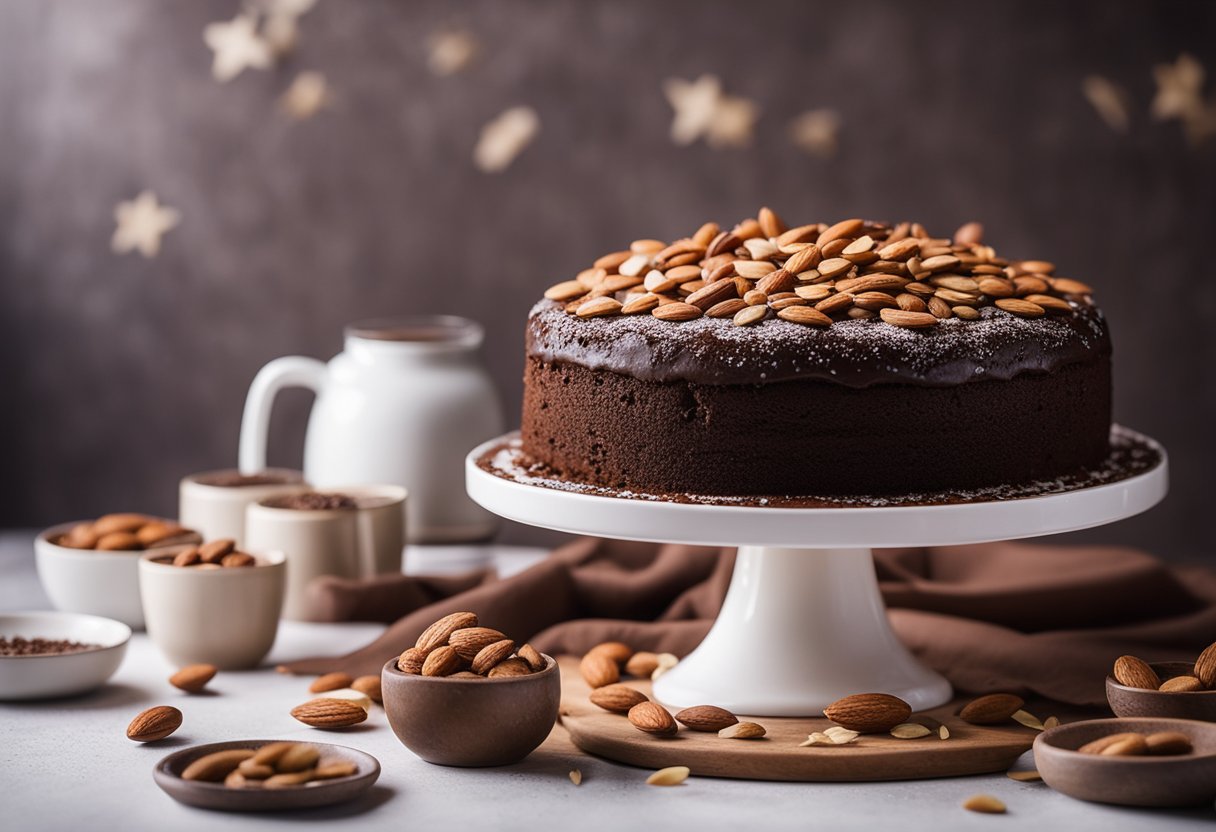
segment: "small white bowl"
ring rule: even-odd
[[[87,550],[68,548],[51,542],[79,524],[74,522],[54,526],[42,532],[35,540],[36,566],[42,586],[56,609],[66,612],[82,613],[116,619],[136,630],[144,629],[144,619],[139,590],[138,560],[146,553],[158,549],[119,551]]]
[[[32,612],[0,613],[0,635],[7,637],[42,638],[95,644],[99,647],[72,653],[21,656],[0,656],[0,700],[32,699],[75,695],[91,691],[103,685],[119,667],[125,655],[132,628],[121,622],[97,616],[72,613],[39,611]]]
[[[257,558],[257,565],[235,568],[182,567],[156,561],[170,552],[146,552],[139,561],[140,585],[149,638],[172,663],[179,665],[209,663],[222,670],[255,668],[269,652],[275,640],[286,591],[287,562],[284,552],[249,553]]]

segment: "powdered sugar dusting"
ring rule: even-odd
[[[1057,494],[1113,483],[1144,473],[1161,463],[1161,455],[1153,445],[1138,435],[1117,425],[1112,427],[1110,454],[1100,466],[1057,478],[1021,484],[1009,484],[980,489],[887,496],[856,495],[844,497],[817,495],[728,496],[690,494],[657,494],[610,488],[565,480],[550,475],[544,466],[531,461],[523,452],[519,436],[514,434],[484,454],[476,461],[479,468],[500,478],[526,485],[560,491],[623,499],[690,504],[776,508],[865,508],[936,505],[1001,501]]]

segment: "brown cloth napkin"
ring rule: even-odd
[[[1064,547],[1001,543],[947,548],[881,550],[874,553],[877,572],[895,633],[920,659],[946,676],[959,692],[1016,691],[1077,705],[1103,705],[1105,676],[1117,656],[1130,652],[1151,661],[1191,660],[1216,637],[1216,572],[1198,567],[1172,567],[1142,552],[1112,547]],[[437,618],[455,611],[474,611],[482,621],[550,654],[580,654],[601,641],[621,640],[638,649],[686,655],[702,640],[722,604],[734,563],[734,550],[582,538],[559,549],[550,558],[505,581],[481,572],[454,578],[387,576],[369,580],[319,579],[309,588],[326,621],[368,620],[392,623],[379,639],[347,656],[301,660],[285,666],[291,673],[310,674],[341,670],[356,675],[377,674],[386,660],[413,645],[418,635]]]

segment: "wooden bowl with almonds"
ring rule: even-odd
[[[1216,723],[1216,689],[1191,690],[1181,686],[1177,689],[1171,689],[1170,680],[1193,679],[1194,662],[1160,662],[1148,664],[1160,680],[1162,687],[1158,689],[1143,688],[1122,684],[1112,676],[1106,677],[1106,692],[1108,703],[1116,716],[1190,719]]]

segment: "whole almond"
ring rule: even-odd
[[[630,647],[622,642],[616,641],[600,643],[590,649],[587,653],[601,653],[606,655],[619,665],[625,665],[633,655],[635,651]]]
[[[258,748],[251,759],[254,764],[261,765],[275,766],[280,758],[292,748],[299,744],[291,741],[279,741],[266,744]]]
[[[502,639],[484,647],[472,658],[471,671],[483,675],[487,673],[495,666],[511,655],[515,646],[513,641],[509,639]]]
[[[99,537],[114,533],[133,533],[148,523],[153,522],[153,518],[146,515],[134,513],[116,513],[104,515],[92,523],[92,532]]]
[[[1148,749],[1146,738],[1141,734],[1131,733],[1126,737],[1108,745],[1098,753],[1102,756],[1137,756],[1147,753]]]
[[[218,539],[204,544],[199,547],[199,552],[202,562],[207,563],[220,563],[225,556],[231,553],[235,550],[235,541],[231,539]]]
[[[452,633],[459,629],[476,627],[478,623],[478,617],[473,612],[457,612],[448,615],[431,624],[419,637],[415,643],[415,647],[427,653],[437,647],[447,644]]]
[[[398,669],[407,674],[416,675],[420,674],[427,655],[427,651],[416,647],[412,647],[405,650],[398,659],[397,665]]]
[[[147,549],[165,541],[184,534],[188,531],[178,524],[156,521],[141,527],[135,534],[141,545]]]
[[[620,672],[618,664],[608,654],[591,652],[584,656],[580,663],[580,672],[583,678],[593,690],[620,681]]]
[[[298,706],[291,711],[291,715],[299,721],[309,726],[324,729],[345,728],[367,720],[367,712],[355,702],[345,700],[318,698]]]
[[[879,311],[880,317],[885,323],[902,328],[927,328],[936,326],[938,318],[931,313],[925,312],[906,311],[902,309],[892,308],[884,308]]]
[[[1193,745],[1189,736],[1181,732],[1169,731],[1152,733],[1145,737],[1146,753],[1150,755],[1161,756],[1188,754],[1192,751]]]
[[[1013,714],[1022,708],[1025,704],[1022,698],[1012,694],[1004,693],[995,693],[979,697],[963,707],[959,713],[959,717],[970,724],[981,725],[997,724],[1009,720]]]
[[[101,536],[97,542],[95,548],[104,551],[125,551],[142,549],[142,546],[135,535],[129,532],[113,532]]]
[[[450,634],[447,641],[459,657],[470,661],[485,647],[506,638],[504,634],[491,628],[476,626],[457,629]]]
[[[310,768],[302,771],[276,774],[263,782],[263,787],[267,789],[274,789],[285,788],[304,784],[313,778],[314,770]]]
[[[170,684],[189,693],[200,693],[217,673],[217,668],[210,664],[193,664],[182,668],[172,675],[169,679]]]
[[[58,544],[64,547],[82,549],[94,549],[100,537],[94,530],[92,523],[80,523],[73,527],[68,533],[58,540]]]
[[[426,658],[421,669],[421,676],[447,676],[456,671],[460,665],[460,657],[452,646],[444,645],[433,650]]]
[[[1216,688],[1216,641],[1202,651],[1195,664],[1194,673],[1206,690]]]
[[[828,706],[824,711],[825,716],[830,720],[846,728],[864,733],[885,733],[895,726],[906,721],[912,712],[911,705],[899,698],[885,693],[862,693],[845,697]]]
[[[220,565],[226,568],[238,568],[251,567],[256,565],[256,560],[252,555],[242,552],[233,552],[221,558]]]
[[[964,809],[974,812],[988,814],[1002,814],[1006,813],[1007,809],[1006,805],[999,799],[991,795],[983,794],[979,794],[968,798],[962,805]]]
[[[353,680],[349,674],[342,672],[332,672],[323,675],[315,679],[310,685],[308,689],[310,693],[320,693],[350,687]]]
[[[181,726],[183,718],[181,711],[171,706],[155,706],[140,713],[129,723],[126,733],[128,739],[138,742],[145,743],[153,742],[166,738],[177,730]]]
[[[675,719],[693,731],[710,732],[717,732],[739,723],[738,718],[728,710],[719,707],[708,705],[700,705],[684,709],[675,714]]]
[[[639,651],[629,658],[625,665],[625,672],[629,675],[640,678],[649,678],[658,665],[658,658],[655,653],[647,651]]]
[[[1101,754],[1107,747],[1132,737],[1139,735],[1134,732],[1120,732],[1101,737],[1081,746],[1077,749],[1079,753],[1088,754]]]
[[[546,665],[545,658],[529,644],[523,644],[517,651],[517,656],[528,664],[531,671],[538,672],[544,669]]]
[[[250,788],[260,788],[263,784],[262,780],[248,777],[238,769],[231,772],[225,777],[223,782],[226,787],[235,789]]]
[[[488,678],[496,678],[522,676],[531,675],[533,671],[525,660],[517,657],[514,657],[505,659],[492,667],[486,674]]]
[[[254,780],[264,780],[272,776],[276,773],[274,768],[269,765],[258,763],[252,757],[242,761],[238,766],[236,771],[246,778]]]
[[[753,739],[763,737],[767,730],[762,726],[753,722],[738,722],[723,728],[717,732],[719,737],[727,739]]]
[[[661,320],[675,322],[681,322],[695,319],[702,315],[702,310],[694,305],[682,302],[675,302],[656,307],[651,313],[652,316]]]
[[[628,719],[635,728],[646,733],[658,736],[674,736],[678,731],[678,725],[669,712],[662,706],[656,703],[647,701],[633,706],[628,712]]]
[[[803,306],[790,306],[778,311],[777,316],[783,320],[802,325],[811,326],[820,326],[827,327],[832,325],[832,319],[822,312],[812,308]]]
[[[1159,690],[1165,692],[1190,692],[1201,691],[1205,688],[1202,683],[1196,676],[1184,675],[1171,678],[1162,682]]]
[[[181,779],[190,781],[221,782],[245,760],[253,757],[256,752],[252,749],[232,749],[210,753],[191,762],[182,772]]]
[[[1155,690],[1159,689],[1161,682],[1155,671],[1144,661],[1131,655],[1124,655],[1117,659],[1113,668],[1113,676],[1118,683],[1128,687],[1150,690]],[[1197,678],[1203,679],[1197,674]]]
[[[320,757],[320,753],[316,746],[306,743],[292,743],[276,760],[273,767],[280,773],[291,773],[310,769],[316,765]]]
[[[312,780],[325,780],[334,779],[355,775],[358,771],[358,767],[355,763],[348,761],[335,761],[317,767],[312,774]]]
[[[198,546],[190,546],[176,554],[171,564],[178,567],[187,567],[202,563]]]
[[[649,701],[648,697],[640,691],[622,684],[611,684],[592,690],[590,697],[591,703],[607,711],[622,714],[627,714],[631,708],[638,704]]]
[[[356,678],[351,684],[351,688],[364,694],[377,703],[382,703],[383,699],[382,694],[382,682],[379,676],[369,675]]]

